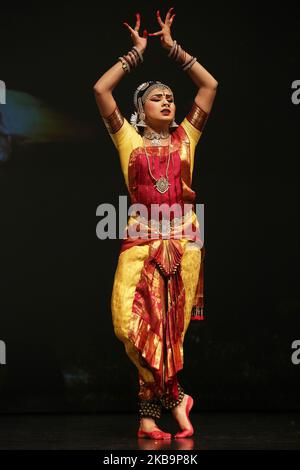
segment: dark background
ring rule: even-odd
[[[96,207],[105,202],[118,206],[118,196],[127,194],[117,154],[98,112],[93,93],[93,85],[101,75],[132,47],[130,35],[122,22],[126,21],[134,27],[135,12],[140,10],[142,18],[141,30],[158,31],[155,12],[158,7],[164,16],[170,6],[175,6],[173,37],[219,81],[219,88],[211,115],[196,150],[193,184],[198,203],[205,203],[205,321],[191,323],[185,341],[185,364],[180,376],[187,393],[194,394],[196,410],[274,410],[299,409],[300,366],[292,363],[292,341],[300,339],[299,254],[299,106],[291,102],[291,83],[299,78],[299,13],[294,2],[275,2],[262,8],[259,2],[165,2],[142,0],[116,5],[110,2],[54,5],[24,3],[1,6],[0,29],[1,56],[0,77],[9,89],[23,91],[44,100],[51,107],[97,129],[94,137],[79,142],[15,145],[10,159],[0,166],[1,252],[0,337],[7,346],[7,365],[0,365],[0,412],[45,411],[136,411],[137,371],[126,355],[123,344],[114,336],[111,318],[110,298],[121,240],[99,240],[96,235]],[[114,92],[115,99],[128,120],[133,110],[133,92],[141,82],[152,79],[168,83],[174,91],[177,108],[176,120],[180,122],[189,110],[197,89],[187,74],[169,59],[158,38],[152,37],[144,56],[144,63],[119,83]]]

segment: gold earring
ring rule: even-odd
[[[171,124],[170,123],[170,128],[175,128],[179,127],[177,123],[176,124],[175,120],[174,118]]]
[[[147,127],[146,123],[145,122],[145,114],[146,113],[142,112],[139,114],[140,118],[139,123],[138,121],[137,126],[146,127]]]

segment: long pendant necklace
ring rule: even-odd
[[[166,171],[166,175],[164,178],[161,174],[160,178],[156,179],[151,172],[149,160],[145,144],[143,143],[147,160],[148,164],[148,168],[150,175],[155,182],[154,186],[159,192],[163,194],[164,193],[168,190],[171,183],[169,182],[168,177],[168,171],[170,159],[171,152],[170,151],[170,146],[171,136],[169,136],[169,145],[168,143],[169,154],[167,166]]]

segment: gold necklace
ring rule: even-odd
[[[154,145],[157,146],[161,145],[161,140],[159,139],[164,139],[170,136],[169,132],[166,131],[166,132],[161,131],[160,133],[153,132],[146,132],[145,130],[143,136],[148,140],[152,140]]]
[[[151,172],[149,160],[145,144],[143,139],[143,144],[148,164],[148,168],[150,175],[153,179],[155,182],[154,187],[162,194],[166,192],[171,184],[168,179],[168,171],[170,159],[171,152],[170,151],[170,146],[171,136],[169,136],[169,145],[168,143],[169,154],[167,166],[166,171],[166,175],[164,178],[161,174],[160,178],[156,179]]]

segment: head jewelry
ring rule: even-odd
[[[138,127],[147,127],[145,120],[144,104],[147,98],[153,89],[160,88],[169,90],[173,95],[173,93],[170,87],[166,85],[159,81],[149,81],[143,83],[136,88],[134,95],[134,100],[135,112],[131,115],[130,122],[137,131],[139,130]],[[169,128],[179,127],[174,120]]]

